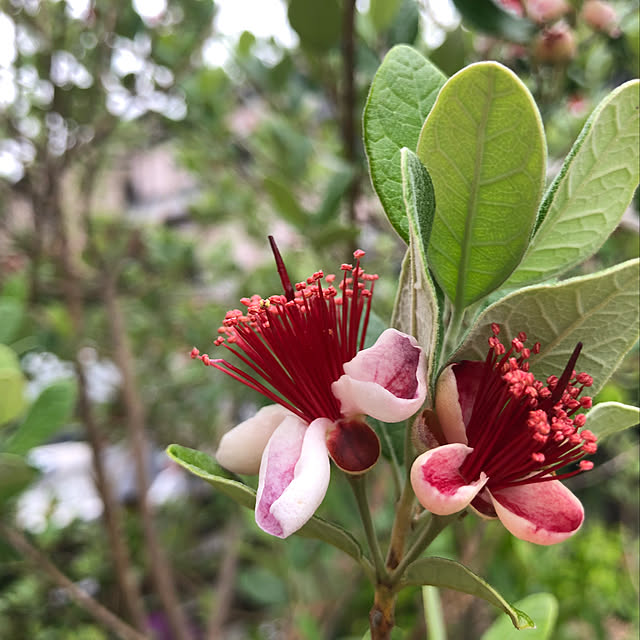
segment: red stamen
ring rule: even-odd
[[[591,407],[591,397],[579,397],[584,387],[593,383],[593,379],[585,373],[575,373],[574,368],[582,347],[581,342],[576,346],[560,378],[549,376],[546,387],[529,372],[529,356],[540,351],[540,344],[536,342],[531,350],[523,345],[528,336],[521,331],[511,342],[511,347],[507,352],[499,338],[500,327],[494,323],[491,327],[492,335],[489,339],[489,348],[471,413],[466,429],[469,445],[473,450],[461,467],[460,472],[467,481],[476,480],[482,471],[489,475],[488,488],[495,489],[568,477],[592,468],[592,463],[580,460],[584,455],[593,453],[597,450],[596,438],[590,430],[583,429],[587,419],[584,414],[575,414],[579,409]],[[578,470],[557,475],[558,470],[574,462],[580,462]]]

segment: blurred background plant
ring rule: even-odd
[[[549,145],[551,178],[595,105],[611,89],[638,74],[639,34],[638,3],[567,0],[419,0],[218,0],[113,0],[2,0],[0,15],[0,312],[0,535],[0,636],[9,639],[57,640],[118,637],[197,638],[360,638],[365,627],[371,594],[351,562],[315,542],[295,538],[283,543],[258,531],[248,514],[171,464],[162,451],[172,441],[212,452],[223,431],[252,413],[260,400],[188,359],[192,344],[209,345],[224,314],[243,294],[278,292],[280,283],[267,250],[266,233],[274,234],[296,279],[319,268],[336,269],[357,245],[367,250],[367,269],[381,274],[373,309],[388,322],[404,247],[391,229],[370,186],[361,138],[361,115],[370,83],[383,55],[396,43],[412,44],[450,75],[475,60],[495,59],[511,67],[530,88],[540,108]],[[439,555],[456,555],[514,599],[539,590],[555,594],[560,604],[553,639],[630,639],[638,636],[638,433],[633,431],[603,444],[597,470],[569,483],[587,506],[587,524],[572,543],[550,548],[531,547],[495,526],[468,519],[437,542]],[[441,593],[450,638],[477,639],[496,615],[487,605],[453,592]],[[581,272],[607,266],[638,255],[637,196],[618,229]],[[638,404],[637,347],[597,399]],[[397,621],[411,639],[425,636],[421,593],[402,593]],[[336,477],[321,510],[358,531],[350,495]],[[392,488],[381,473],[372,495],[379,529],[391,527]]]

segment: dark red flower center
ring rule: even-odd
[[[462,397],[463,414],[469,446],[474,448],[461,467],[460,472],[467,482],[475,481],[483,471],[489,478],[487,488],[495,490],[507,487],[569,477],[593,467],[593,463],[581,458],[596,451],[596,437],[584,427],[586,415],[577,411],[591,407],[591,397],[581,396],[584,389],[594,382],[587,373],[576,373],[574,368],[582,347],[581,342],[576,346],[560,378],[551,375],[543,385],[529,370],[530,353],[539,353],[541,344],[537,343],[530,349],[525,347],[526,335],[521,332],[512,342],[508,351],[498,339],[499,327],[493,324],[493,335],[489,340],[490,347],[485,362],[467,362],[453,366],[458,380],[457,366],[467,381],[473,378],[473,384],[461,386],[472,387],[473,403],[466,406]],[[560,468],[579,461],[578,469],[558,475]]]
[[[360,250],[354,252],[355,266],[342,264],[343,275],[338,287],[334,287],[335,275],[318,271],[304,281],[292,284],[275,242],[269,237],[284,290],[284,295],[273,295],[266,299],[256,295],[241,300],[245,310],[234,309],[227,313],[215,344],[226,348],[246,366],[246,370],[223,359],[213,359],[194,348],[190,356],[200,359],[204,364],[218,369],[290,410],[307,422],[323,416],[335,421],[341,417],[340,404],[331,391],[331,384],[343,374],[343,363],[350,361],[363,346],[369,318],[374,282],[379,276],[365,273],[360,266],[360,260],[365,254]]]

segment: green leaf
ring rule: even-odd
[[[25,389],[25,379],[15,352],[5,345],[0,344],[0,425],[7,423],[19,416],[22,412],[25,406],[24,387]]]
[[[531,370],[540,379],[561,374],[577,342],[582,342],[584,346],[576,368],[583,370],[594,377],[594,386],[588,390],[590,395],[596,395],[638,338],[639,301],[638,296],[639,261],[635,259],[597,273],[570,279],[555,284],[535,285],[510,294],[485,309],[481,314],[452,360],[471,359],[485,359],[488,347],[487,340],[491,335],[490,323],[498,323],[502,329],[501,337],[507,342],[524,330],[528,337],[528,344],[541,342],[541,352],[531,358]]]
[[[370,3],[369,14],[374,25],[377,31],[382,31],[390,25],[400,5],[400,0],[371,0]]]
[[[472,28],[512,42],[528,45],[538,28],[531,21],[514,15],[500,8],[496,3],[489,0],[454,0],[454,4],[460,13],[465,23]]]
[[[23,422],[6,444],[5,448],[6,452],[22,455],[26,454],[31,448],[48,440],[70,417],[74,409],[76,396],[76,383],[71,380],[62,380],[56,382],[44,389],[29,409]]]
[[[418,560],[409,567],[402,582],[402,586],[415,585],[430,585],[440,587],[449,588],[481,598],[501,609],[509,616],[517,629],[524,629],[531,628],[535,625],[528,615],[512,606],[491,586],[465,566],[455,561],[438,557],[426,557]]]
[[[20,302],[11,298],[5,298],[0,300],[0,344],[7,344],[11,342],[22,321],[24,313],[24,305]]]
[[[549,593],[536,593],[516,602],[517,607],[527,611],[535,623],[536,629],[514,630],[505,617],[499,617],[482,636],[481,640],[552,640],[558,614],[558,602],[555,596]]]
[[[364,111],[364,140],[372,182],[392,226],[405,241],[409,243],[409,230],[403,196],[400,151],[404,146],[415,150],[423,122],[433,106],[438,92],[446,80],[445,76],[425,58],[411,47],[400,45],[391,49],[385,57],[374,78]]]
[[[240,504],[250,509],[255,509],[256,492],[241,482],[238,477],[222,468],[212,457],[205,453],[175,444],[171,444],[166,451],[170,458],[195,475],[205,480],[217,489]],[[363,556],[361,547],[354,537],[348,532],[340,527],[317,516],[314,516],[295,534],[304,537],[322,540],[343,551],[362,564],[368,564]]]
[[[438,357],[441,332],[438,300],[435,286],[428,271],[427,262],[427,248],[431,231],[435,207],[435,202],[431,180],[428,173],[416,155],[404,147],[401,151],[401,172],[403,184],[403,197],[407,218],[410,222],[410,245],[403,262],[399,288],[394,306],[391,324],[399,330],[414,336],[427,355],[427,380],[432,375],[434,359]]]
[[[24,458],[13,454],[5,453],[0,453],[0,504],[24,490],[32,481],[36,477],[37,471],[28,465]]]
[[[519,266],[507,282],[507,287],[542,281],[561,274],[589,257],[598,249],[617,226],[635,191],[640,174],[640,81],[636,80],[622,85],[601,102],[588,120],[570,152],[559,174],[551,185],[540,207],[538,229]]]
[[[341,13],[339,3],[335,0],[324,0],[320,2],[313,0],[289,0],[288,18],[291,26],[299,36],[303,47],[317,51],[327,50],[338,43],[341,30]]]
[[[523,83],[507,68],[495,62],[484,62],[468,66],[447,81],[424,125],[418,142],[417,153],[429,172],[434,186],[437,204],[429,250],[429,263],[439,284],[457,309],[461,310],[494,290],[507,279],[520,260],[529,240],[544,185],[546,149],[540,116],[532,97]]]
[[[611,401],[597,404],[587,413],[586,427],[594,433],[600,441],[605,437],[637,425],[640,421],[640,408]]]

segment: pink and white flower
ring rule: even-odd
[[[246,309],[228,311],[215,344],[227,349],[246,366],[241,368],[224,359],[214,359],[194,349],[191,355],[207,365],[218,369],[275,402],[224,435],[215,457],[221,465],[237,473],[260,474],[255,512],[257,524],[268,533],[285,538],[307,523],[323,499],[329,482],[330,469],[329,456],[345,473],[362,474],[375,464],[380,454],[379,438],[363,419],[365,414],[383,421],[396,422],[409,418],[420,409],[426,397],[425,358],[415,339],[394,329],[386,329],[371,348],[364,349],[374,283],[378,276],[365,273],[360,264],[364,251],[355,251],[356,265],[342,264],[343,275],[336,289],[335,276],[317,272],[303,282],[292,285],[275,242],[270,240],[285,293],[264,299],[256,295],[241,300]]]
[[[411,469],[411,482],[417,498],[425,508],[438,515],[454,514],[470,505],[483,517],[499,519],[512,534],[524,540],[543,545],[555,544],[574,534],[583,523],[584,513],[581,503],[560,481],[593,467],[593,463],[581,458],[596,451],[596,437],[584,427],[586,416],[578,410],[591,408],[591,397],[580,395],[594,380],[585,373],[576,374],[574,370],[582,345],[578,344],[560,378],[551,375],[543,385],[529,370],[529,356],[540,351],[539,342],[530,349],[523,346],[527,336],[521,332],[507,351],[498,338],[499,326],[494,324],[486,361],[464,361],[448,366],[439,377],[436,389],[435,407],[444,443],[418,456]],[[577,462],[579,468],[562,473],[560,469]]]

